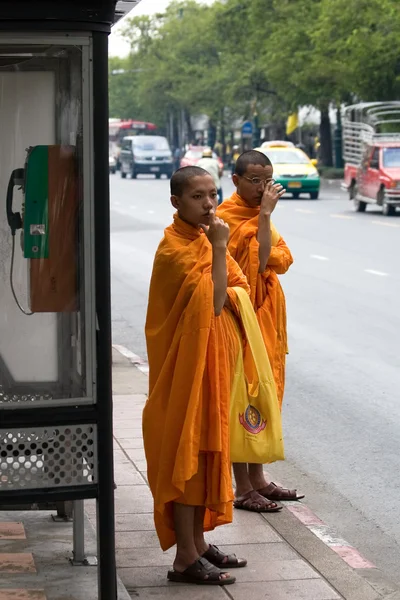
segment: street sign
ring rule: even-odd
[[[242,128],[242,136],[245,137],[252,137],[253,133],[253,124],[251,121],[247,121],[243,123]]]

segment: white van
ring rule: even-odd
[[[121,164],[121,177],[125,179],[128,173],[134,179],[140,174],[153,174],[159,179],[163,174],[171,178],[173,171],[173,159],[171,150],[168,141],[165,137],[157,136],[128,136],[123,138],[121,146],[120,160]]]

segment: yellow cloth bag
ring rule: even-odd
[[[245,360],[252,360],[258,377],[256,381],[248,382],[245,375],[243,353],[239,352],[231,394],[230,417],[230,451],[231,461],[237,463],[244,463],[265,464],[284,459],[284,448],[281,415],[272,371],[267,353],[252,304],[246,292],[241,288],[235,287],[242,321],[247,340],[247,346],[245,350]]]

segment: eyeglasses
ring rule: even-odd
[[[254,185],[257,186],[261,184],[266,185],[272,184],[270,185],[272,185],[276,183],[274,179],[263,179],[256,177],[250,178],[246,176],[241,176],[245,179],[249,181]]]

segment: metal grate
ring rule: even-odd
[[[358,166],[362,161],[365,153],[366,147],[378,144],[395,142],[397,144],[400,140],[400,102],[395,101],[393,102],[386,102],[362,103],[346,107],[343,113],[343,156],[346,162],[354,164]],[[393,131],[387,132],[388,129]]]
[[[39,427],[16,430],[0,429],[0,491],[39,488],[49,488],[92,484],[97,482],[97,433],[95,424],[69,426]]]
[[[0,404],[27,404],[40,401],[47,400],[45,401],[52,400],[52,396],[49,394],[22,394],[8,393],[4,391],[0,384]]]

